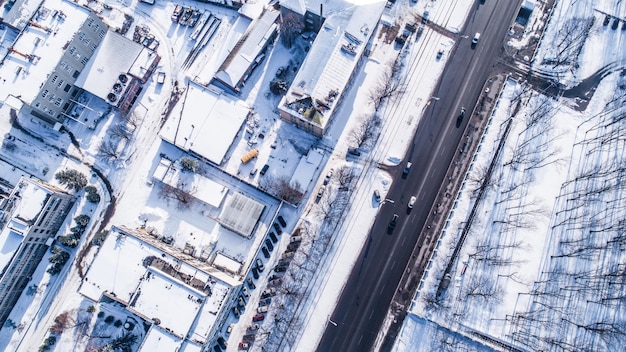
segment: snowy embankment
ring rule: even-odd
[[[626,100],[626,73],[622,67],[624,42],[626,34],[613,24],[626,13],[626,3],[612,1],[599,4],[589,1],[562,0],[557,2],[533,64],[535,71],[566,87],[571,87],[602,68],[602,74],[579,89],[580,97],[591,99],[585,111],[575,113],[564,105],[576,105],[575,100],[549,98],[531,89],[524,83],[506,87],[452,211],[437,252],[433,256],[412,311],[417,315],[407,320],[396,346],[397,351],[467,348],[477,350],[500,348],[511,350],[546,350],[619,351],[626,341],[624,299],[623,269],[626,264],[623,253],[624,233],[624,141],[619,137],[624,127],[624,104]],[[496,168],[484,184],[485,196],[478,203],[478,214],[470,223],[466,217],[476,200],[475,188],[480,185],[502,130],[499,126],[511,115],[512,128]],[[447,289],[437,289],[448,284],[442,277],[457,239],[465,228],[469,235],[452,271]]]
[[[522,349],[544,350],[556,347],[567,350],[617,350],[626,337],[619,327],[624,323],[622,269],[626,265],[623,253],[624,230],[623,217],[624,142],[618,137],[623,127],[624,75],[611,75],[596,90],[596,97],[584,117],[550,99],[520,85],[507,87],[484,138],[489,138],[491,129],[512,115],[513,125],[497,168],[484,185],[489,188],[479,205],[481,215],[468,225],[466,215],[473,204],[477,181],[481,181],[493,149],[480,148],[450,217],[448,226],[429,272],[442,273],[456,238],[465,226],[469,226],[469,235],[451,278],[451,284],[443,296],[435,295],[443,274],[427,275],[413,312],[439,324],[423,324],[418,317],[403,330],[399,345],[404,346],[419,333],[431,339],[423,344],[428,351],[434,346],[467,345],[466,337],[471,336],[477,341],[507,345]]]
[[[436,322],[446,329],[437,329],[441,335],[423,346],[440,346],[460,337],[448,336],[447,329],[467,334],[476,331],[498,337],[506,326],[505,321],[520,292],[526,292],[533,281],[541,260],[545,235],[549,229],[550,210],[565,176],[565,169],[573,142],[577,119],[569,117],[571,112],[554,101],[536,93],[525,86],[509,80],[502,93],[499,105],[492,116],[449,218],[438,249],[433,256],[430,267],[412,311]],[[466,226],[468,232],[466,241],[451,273],[451,282],[444,294],[437,295],[442,276],[455,244]],[[487,179],[486,173],[499,145],[510,118],[511,128],[491,174]],[[476,216],[470,221],[467,217],[472,206],[478,206]],[[410,340],[408,326],[403,332],[402,340]],[[485,187],[482,198],[476,203],[480,186]]]

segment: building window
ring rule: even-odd
[[[82,66],[83,65],[86,65],[89,59],[88,57],[83,57],[81,61]]]
[[[52,117],[56,116],[55,115],[55,114],[54,110],[50,109],[49,111],[48,109],[48,114]]]
[[[60,107],[63,102],[63,99],[61,98],[57,98],[54,103],[55,105]]]
[[[58,75],[54,74],[56,75],[53,75],[51,82],[54,83],[57,81],[58,77]]]
[[[104,30],[103,28],[99,33],[100,38],[103,38],[106,32],[105,28]]]
[[[75,70],[72,76],[72,77],[76,79],[80,74],[81,73],[77,70]]]
[[[66,84],[64,88],[65,93],[66,92],[69,92],[70,88],[71,90],[71,86],[70,84]]]
[[[61,79],[57,84],[57,88],[60,88],[64,83],[63,79],[62,81]]]
[[[48,95],[49,91],[47,90],[43,90],[41,94],[41,97],[44,98]]]
[[[69,107],[69,103],[65,103],[63,107],[63,110],[66,111],[67,111],[67,110]]]

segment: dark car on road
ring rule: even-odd
[[[412,166],[412,164],[411,162],[407,162],[404,169],[403,168],[402,178],[406,178],[408,175]]]
[[[276,231],[279,235],[282,234],[283,230],[282,229],[277,223],[273,223],[273,226]]]
[[[459,114],[457,118],[456,125],[457,128],[460,127],[461,123],[463,120],[465,116],[466,111],[465,107],[462,107]]]
[[[396,227],[398,219],[398,215],[396,214],[394,214],[391,221],[390,222],[388,226],[388,228],[391,232]]]
[[[268,250],[264,245],[261,250],[265,258],[270,258],[271,255],[270,254]]]
[[[275,233],[274,232],[270,232],[269,235],[269,237],[273,243],[277,243],[278,241],[278,239]]]

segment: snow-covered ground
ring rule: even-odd
[[[185,153],[155,137],[174,82],[190,78],[205,85],[251,22],[230,10],[190,1],[177,3],[208,9],[223,21],[211,42],[188,70],[183,63],[191,51],[190,28],[171,23],[169,16],[176,4],[158,1],[156,5],[111,2],[112,10],[97,7],[110,25],[120,26],[124,13],[134,13],[137,25],[148,24],[160,43],[161,65],[169,79],[161,86],[149,80],[135,114],[142,120],[119,160],[111,163],[98,155],[99,142],[108,137],[107,128],[125,122],[115,115],[106,116],[93,131],[79,124],[69,124],[82,149],[74,148],[66,136],[22,120],[25,126],[54,141],[53,145],[36,142],[12,128],[4,118],[0,128],[19,137],[14,153],[2,153],[7,181],[28,173],[50,181],[57,169],[68,167],[89,170],[74,162],[82,157],[102,170],[112,186],[119,203],[109,224],[151,227],[161,233],[175,234],[176,246],[217,240],[230,255],[252,261],[273,217],[279,209],[287,222],[286,234],[298,227],[302,242],[285,274],[263,272],[249,298],[246,310],[238,320],[230,314],[221,332],[234,352],[257,312],[256,305],[270,275],[280,277],[269,313],[256,332],[255,350],[309,351],[315,348],[358,254],[367,241],[367,234],[381,204],[372,198],[376,189],[384,200],[392,179],[377,165],[398,165],[404,158],[425,107],[432,102],[432,90],[456,41],[427,28],[418,40],[411,36],[402,50],[379,39],[359,69],[325,137],[319,140],[281,121],[276,112],[279,97],[269,93],[269,83],[277,69],[302,60],[303,51],[287,49],[277,41],[240,95],[254,111],[247,124],[252,136],[238,139],[220,170],[203,164],[204,173],[273,205],[257,232],[264,234],[247,241],[239,236],[219,236],[208,228],[201,204],[185,209],[166,203],[154,184],[147,183],[162,154],[176,161]],[[582,348],[608,350],[622,338],[618,329],[606,326],[622,322],[621,289],[613,279],[623,264],[620,248],[623,212],[618,200],[625,198],[621,191],[623,143],[618,139],[622,114],[624,77],[614,73],[603,80],[586,112],[576,113],[560,100],[548,99],[521,82],[509,79],[457,199],[411,312],[397,341],[396,350],[482,349],[495,342],[478,338],[479,334],[529,349],[548,349],[557,343],[574,344],[559,338],[573,335]],[[550,72],[569,86],[607,64],[621,64],[625,32],[602,25],[606,14],[624,17],[624,4],[613,0],[597,8],[591,1],[559,1],[533,64],[542,72]],[[0,345],[8,350],[32,350],[38,347],[58,314],[68,310],[84,321],[88,302],[76,292],[81,279],[69,264],[54,278],[45,273],[46,258],[33,278],[41,282],[24,293],[12,315],[16,326],[0,330]],[[305,200],[295,208],[281,205],[248,186],[262,185],[262,177],[249,171],[269,163],[268,177],[290,177],[309,147],[326,152],[305,188]],[[359,123],[359,118],[375,111],[369,95],[396,57],[401,57],[403,94],[391,97],[380,109],[380,135],[363,149],[361,158],[346,158],[345,151],[352,145],[350,133]],[[399,1],[384,16],[400,26],[427,11],[429,19],[453,33],[459,33],[473,2],[459,1]],[[437,288],[455,240],[467,224],[467,215],[475,203],[478,188],[510,118],[510,131],[453,271],[451,284],[442,297],[436,297]],[[577,64],[550,70],[551,43],[561,37],[557,24],[594,15],[595,19],[581,46],[568,47],[567,55],[579,55]],[[178,346],[169,334],[154,327],[146,335],[144,348]],[[291,240],[284,234],[269,260],[264,260],[267,269],[273,267]],[[239,159],[253,144],[261,156],[253,163],[242,166]],[[331,167],[334,173],[320,198],[314,197]],[[138,303],[149,312],[156,299],[146,296]],[[162,291],[168,282],[156,281],[142,284]],[[101,305],[112,316],[122,319],[114,306]],[[561,322],[546,322],[545,316],[560,315]],[[45,294],[52,285],[62,300]],[[64,337],[59,343],[66,348],[76,341]],[[604,257],[602,264],[590,263],[589,257]],[[88,326],[98,326],[96,309]],[[224,331],[231,322],[235,324],[230,336]],[[580,289],[580,278],[593,289]],[[595,291],[607,293],[599,298],[590,296]],[[603,107],[610,98],[615,100],[608,110]],[[611,337],[600,341],[598,330]],[[557,290],[565,284],[578,290]],[[441,60],[435,59],[438,50],[445,51]],[[591,230],[597,237],[582,236]],[[184,298],[192,293],[177,290]],[[189,343],[184,350],[198,350]]]
[[[508,81],[457,197],[412,307],[396,343],[395,351],[466,350],[490,350],[495,349],[612,351],[621,349],[626,338],[619,326],[624,325],[623,286],[615,275],[625,263],[621,243],[623,235],[623,206],[618,205],[623,199],[623,142],[618,136],[623,123],[624,81],[622,62],[625,32],[603,24],[607,12],[621,18],[626,11],[620,1],[604,2],[601,9],[592,1],[558,1],[539,47],[534,66],[566,87],[571,87],[606,65],[612,66],[596,89],[592,90],[593,97],[584,111],[575,111],[569,106],[578,106],[567,99],[546,96],[523,81]],[[467,236],[452,268],[449,281],[442,277],[458,240],[464,232]],[[486,172],[503,137],[503,147],[488,178]],[[586,32],[581,22],[583,18],[594,19]],[[582,27],[579,38],[567,39]],[[483,197],[477,199],[479,187],[484,187]],[[569,41],[567,51],[557,45]],[[552,62],[555,52],[561,63]],[[572,22],[577,22],[577,29],[572,31]],[[475,206],[475,216],[468,218]]]

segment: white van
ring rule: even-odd
[[[472,40],[472,44],[476,45],[479,42],[481,34],[477,32],[474,36]]]

